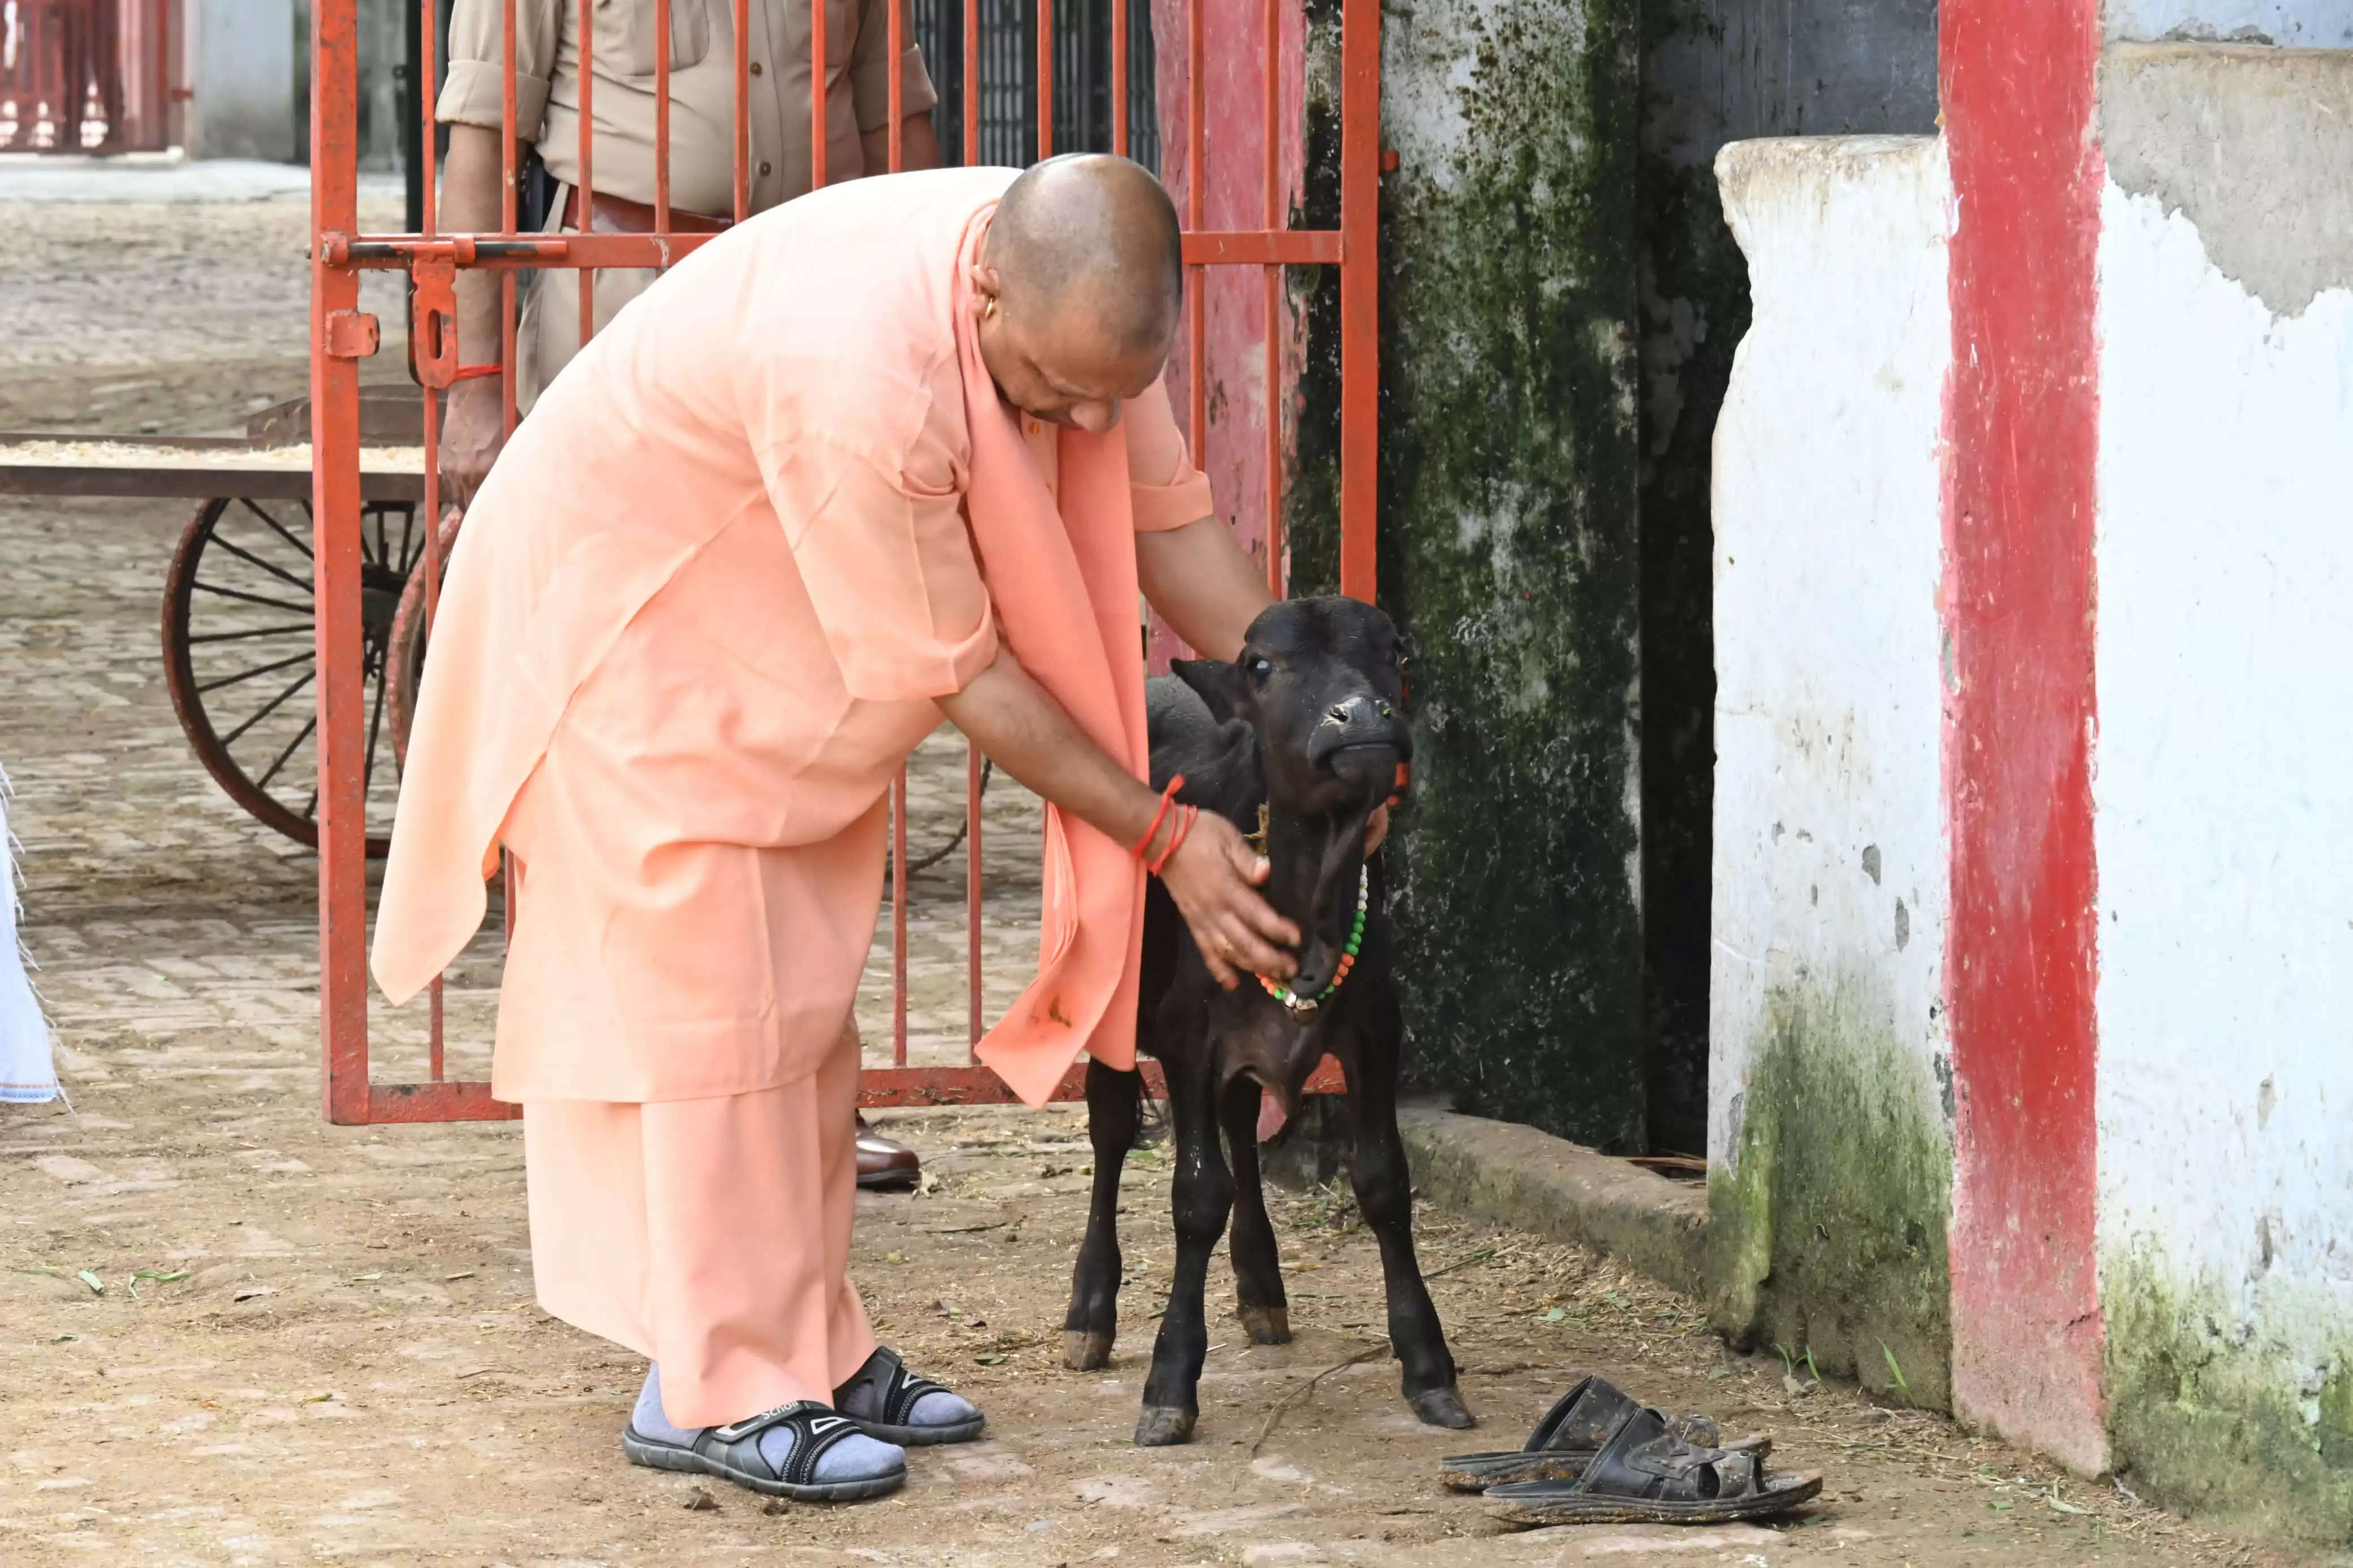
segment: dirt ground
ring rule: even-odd
[[[182,505],[0,501],[0,760],[15,775],[29,945],[55,1019],[72,1105],[0,1108],[0,1563],[639,1564],[669,1562],[953,1564],[1735,1564],[1736,1568],[2221,1563],[2291,1568],[2308,1560],[2223,1539],[1920,1412],[1882,1409],[1780,1362],[1728,1356],[1687,1302],[1583,1252],[1425,1209],[1419,1242],[1481,1432],[1441,1434],[1413,1423],[1383,1357],[1377,1251],[1336,1189],[1277,1198],[1296,1342],[1255,1349],[1227,1319],[1213,1333],[1198,1438],[1186,1448],[1138,1451],[1127,1442],[1170,1256],[1165,1157],[1148,1150],[1130,1163],[1124,1222],[1129,1273],[1114,1366],[1089,1375],[1061,1370],[1058,1331],[1091,1162],[1077,1111],[919,1112],[892,1121],[927,1157],[934,1185],[922,1195],[862,1197],[855,1270],[886,1340],[987,1407],[986,1442],[916,1455],[911,1486],[892,1500],[840,1509],[770,1506],[735,1489],[627,1467],[616,1442],[643,1365],[541,1313],[532,1300],[518,1137],[512,1125],[333,1130],[317,1116],[315,861],[248,820],[206,779],[175,727],[154,648],[157,596]],[[0,205],[0,427],[209,430],[301,388],[301,205],[81,209]],[[1654,1402],[1777,1436],[1776,1468],[1825,1471],[1821,1502],[1775,1529],[1500,1531],[1477,1500],[1440,1490],[1433,1461],[1462,1447],[1509,1446],[1582,1370],[1599,1370]],[[917,1059],[961,1050],[961,881],[953,858],[917,892]],[[1018,983],[1029,805],[992,795],[991,995]],[[494,973],[478,953],[452,1006],[453,1067],[478,1068]],[[918,773],[918,850],[951,819],[961,754],[944,744]],[[860,1003],[872,1056],[887,1047],[887,984],[879,965]],[[151,288],[174,271],[217,266],[232,281]],[[379,1016],[388,1057],[414,1047],[403,1021]],[[138,263],[130,284],[107,280],[120,256]]]

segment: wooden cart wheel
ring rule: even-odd
[[[174,553],[164,605],[163,638],[167,680],[176,712],[201,763],[227,793],[260,822],[310,847],[317,847],[315,637],[309,504],[223,497],[201,503]],[[361,526],[364,679],[368,689],[369,726],[365,742],[367,854],[385,853],[396,793],[396,771],[383,738],[385,657],[396,607],[424,542],[411,502],[366,502]]]

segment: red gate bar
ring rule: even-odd
[[[433,103],[424,102],[425,205],[419,235],[362,235],[356,214],[356,0],[318,0],[313,34],[313,497],[318,587],[323,1104],[329,1121],[342,1124],[515,1118],[520,1108],[491,1100],[486,1083],[445,1080],[444,997],[438,980],[429,993],[428,1082],[374,1084],[368,1078],[359,605],[358,360],[375,351],[375,323],[356,310],[360,270],[409,270],[417,326],[411,362],[423,395],[426,517],[438,515],[438,399],[459,365],[453,284],[461,269],[501,275],[502,421],[511,435],[516,421],[516,270],[570,267],[580,271],[582,342],[594,334],[594,271],[606,267],[666,268],[712,237],[671,232],[670,0],[656,0],[655,233],[519,233],[515,0],[503,0],[500,233],[448,236],[438,231]],[[1205,228],[1206,100],[1202,0],[1189,0],[1186,231],[1193,444],[1198,458],[1207,444],[1205,273],[1213,265],[1262,268],[1266,332],[1268,579],[1281,592],[1285,570],[1282,507],[1282,268],[1332,264],[1342,268],[1341,558],[1343,591],[1372,597],[1377,320],[1378,0],[1343,0],[1342,225],[1336,232],[1283,228],[1281,47],[1283,0],[1265,0],[1264,228],[1218,232]],[[923,1068],[908,1064],[909,955],[906,778],[892,785],[892,1068],[862,1072],[860,1101],[867,1106],[1009,1103],[1015,1099],[993,1073],[972,1065]],[[974,1044],[984,1033],[982,757],[966,748],[967,1030]],[[812,185],[827,180],[826,20],[820,0],[812,0]],[[738,48],[732,153],[733,208],[738,222],[749,216],[749,51]],[[1053,153],[1053,0],[1038,0],[1039,156]],[[965,158],[979,160],[979,5],[965,0]],[[1113,151],[1128,148],[1127,0],[1113,0]],[[585,216],[594,204],[592,43],[582,39],[578,201]],[[890,12],[890,168],[902,167],[904,14]],[[429,632],[446,538],[427,526],[423,600]],[[1310,1093],[1343,1088],[1337,1065],[1327,1058],[1308,1081]],[[422,19],[424,79],[437,74],[430,14]],[[1083,1098],[1083,1068],[1072,1068],[1053,1098]],[[509,930],[525,871],[507,863]],[[749,0],[733,0],[737,40],[748,37]],[[1166,1094],[1157,1064],[1144,1063],[1150,1093]]]

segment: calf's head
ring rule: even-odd
[[[1354,599],[1334,596],[1289,601],[1271,606],[1253,621],[1236,663],[1176,661],[1171,669],[1201,695],[1217,719],[1239,718],[1251,726],[1270,811],[1271,900],[1301,924],[1303,939],[1293,991],[1312,998],[1332,983],[1355,917],[1365,834],[1370,816],[1399,789],[1413,752],[1398,633],[1385,613]]]

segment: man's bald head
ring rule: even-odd
[[[1172,340],[1183,292],[1180,235],[1174,205],[1158,180],[1132,160],[1103,154],[1072,154],[1048,160],[1025,172],[1008,188],[991,222],[984,260],[1002,279],[1004,307],[1042,327],[1074,306],[1124,354],[1163,349]]]

